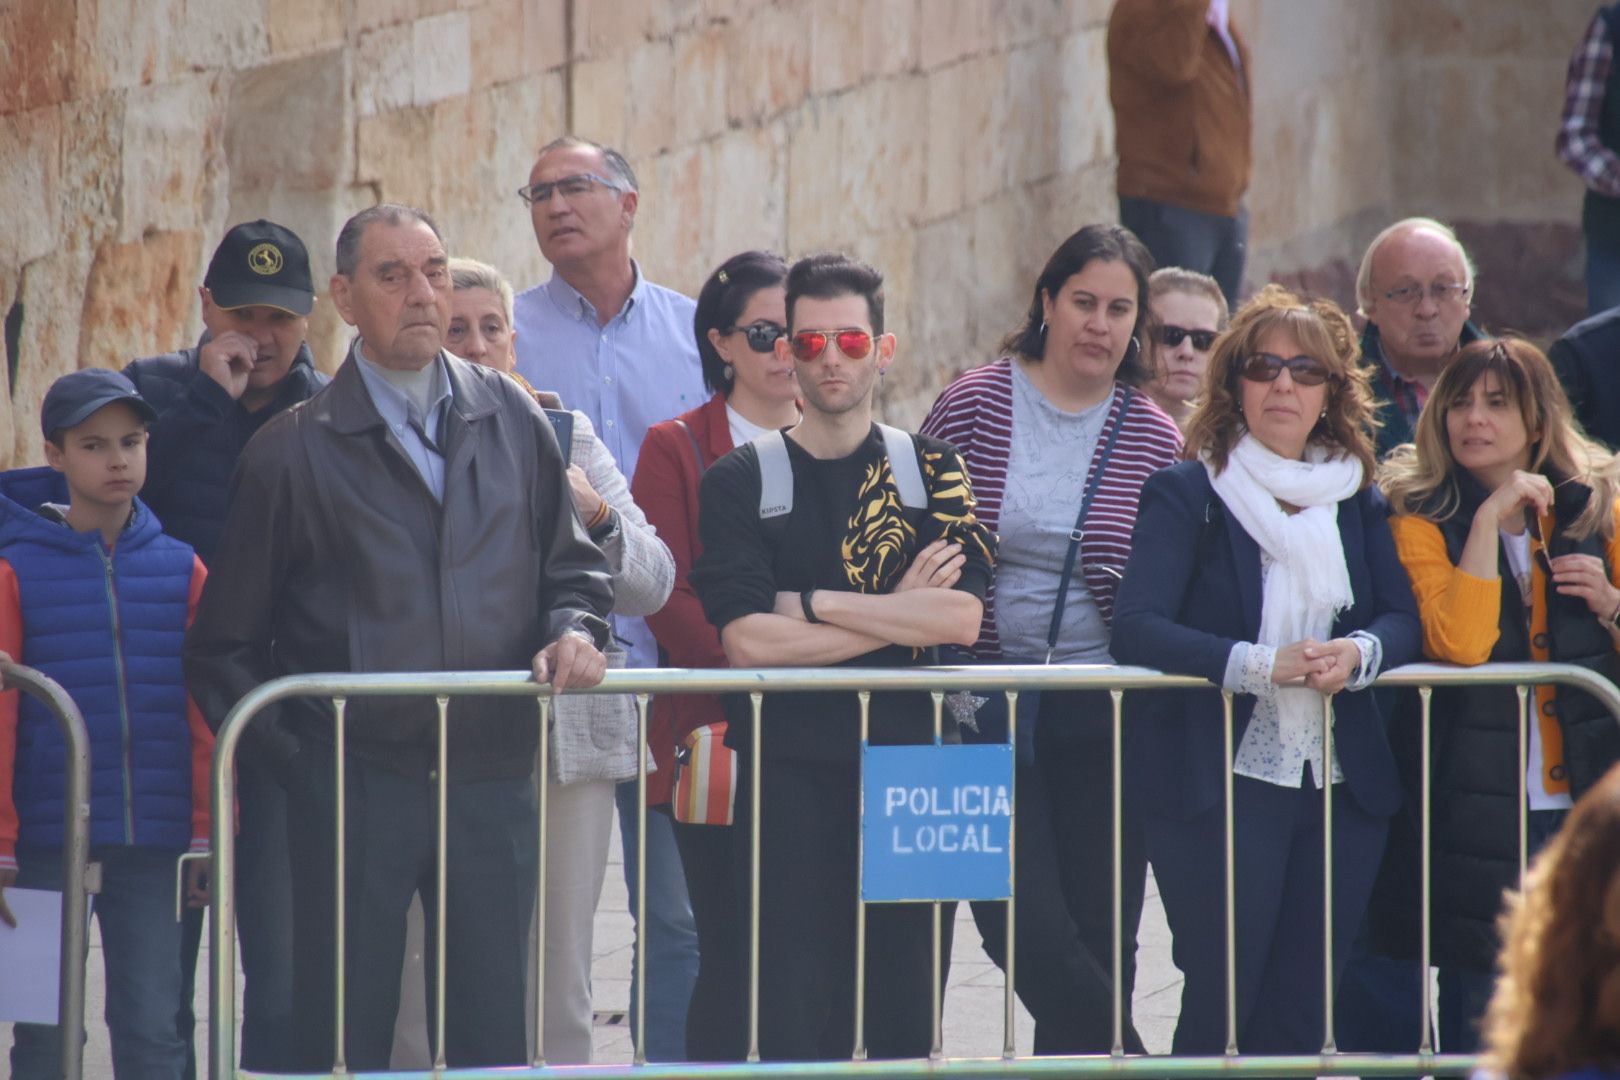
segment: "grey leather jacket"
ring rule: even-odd
[[[506,376],[442,353],[453,395],[439,431],[445,462],[443,504],[436,500],[375,408],[351,356],[321,393],[268,422],[247,446],[236,473],[223,535],[185,650],[188,685],[210,724],[217,726],[237,700],[256,685],[283,674],[326,671],[393,672],[528,669],[535,653],[563,632],[579,630],[605,646],[612,594],[608,565],[573,511],[564,465],[549,422],[532,398]],[[539,727],[533,698],[453,698],[450,708],[449,767],[452,780],[515,777],[533,771]],[[408,774],[425,775],[436,765],[437,706],[421,698],[354,698],[346,707],[347,742],[353,755]],[[329,704],[305,699],[272,708],[250,731],[251,743],[272,768],[312,744],[331,744],[334,714]]]

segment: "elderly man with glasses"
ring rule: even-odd
[[[1368,321],[1362,341],[1363,360],[1373,369],[1380,427],[1375,438],[1380,459],[1395,446],[1412,440],[1414,424],[1437,377],[1462,346],[1482,335],[1469,320],[1474,283],[1473,263],[1450,227],[1432,219],[1415,217],[1401,220],[1379,233],[1366,250],[1357,276],[1356,295],[1359,313]]]
[[[639,204],[638,183],[626,159],[617,150],[567,135],[543,146],[519,196],[527,206],[540,251],[553,268],[551,279],[517,295],[513,307],[517,371],[532,384],[558,393],[566,407],[585,413],[626,477],[634,475],[641,444],[650,426],[696,407],[708,398],[692,328],[695,306],[693,299],[648,281],[630,253],[631,232]],[[649,813],[646,856],[647,912],[636,912],[636,782],[621,783],[617,795],[626,879],[638,933],[646,933],[646,1033],[632,1031],[651,1061],[684,1060],[686,1014],[698,966],[696,931],[669,817]],[[657,667],[659,652],[643,618],[614,615],[614,636],[626,644],[626,667]],[[632,1018],[635,1014],[636,981],[632,972]]]

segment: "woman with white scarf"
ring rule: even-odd
[[[1236,1042],[1244,1053],[1315,1053],[1323,1047],[1323,782],[1333,785],[1333,952],[1336,972],[1362,919],[1401,787],[1376,700],[1365,691],[1380,670],[1416,659],[1421,642],[1417,608],[1390,533],[1387,505],[1372,486],[1371,397],[1354,330],[1342,311],[1327,300],[1309,303],[1269,285],[1238,313],[1211,353],[1208,395],[1188,423],[1187,461],[1157,473],[1144,487],[1129,561],[1116,606],[1112,652],[1118,662],[1201,676],[1233,694],[1233,757],[1224,757],[1221,694],[1215,689],[1148,694],[1126,730],[1125,758],[1174,942],[1174,960],[1186,977],[1173,1051],[1216,1054],[1227,1047],[1224,779],[1233,772],[1235,838]],[[1334,698],[1332,753],[1323,761],[1323,696]]]

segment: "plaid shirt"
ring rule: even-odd
[[[1604,196],[1620,197],[1620,156],[1601,142],[1600,127],[1605,90],[1614,56],[1614,45],[1604,13],[1600,11],[1592,20],[1583,40],[1570,59],[1566,81],[1565,106],[1556,141],[1558,157],[1579,175],[1592,191]]]

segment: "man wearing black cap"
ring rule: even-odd
[[[299,237],[281,225],[261,219],[230,228],[214,253],[200,290],[205,331],[195,347],[131,362],[124,372],[159,414],[150,429],[147,484],[141,495],[169,534],[191,545],[206,565],[211,564],[227,510],[229,481],[244,446],[269,418],[312,396],[328,379],[315,370],[305,336],[315,295],[307,251]],[[237,893],[244,982],[242,1063],[245,1068],[274,1072],[291,1039],[291,959],[285,946],[291,935],[291,903],[286,850],[284,795],[278,783],[247,757],[239,763],[238,786],[241,809]],[[187,983],[177,1023],[182,1040],[191,1046],[195,1027],[191,994],[202,927],[201,910],[187,912],[182,961]],[[187,1077],[195,1076],[193,1054]]]
[[[205,332],[195,347],[132,362],[124,372],[160,414],[151,432],[149,484],[142,496],[164,524],[165,531],[192,545],[206,564],[211,561],[225,514],[228,482],[243,446],[268,418],[312,395],[327,379],[316,371],[305,339],[315,295],[306,247],[292,231],[260,219],[231,228],[215,252],[200,290]]]

